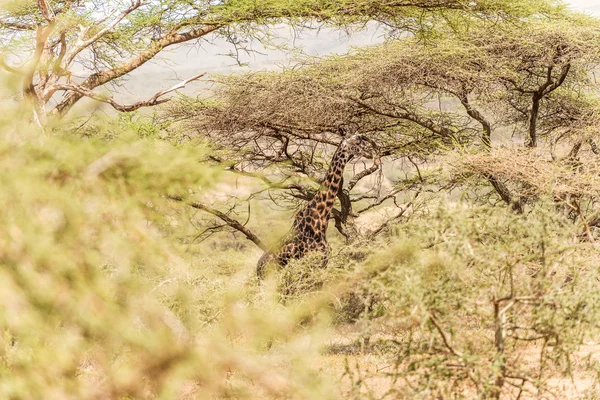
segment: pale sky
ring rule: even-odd
[[[283,65],[287,66],[293,63],[290,57],[281,51],[265,50],[260,44],[256,44],[252,47],[264,54],[243,55],[242,60],[250,65],[246,67],[237,66],[232,58],[222,55],[232,51],[232,46],[223,40],[216,40],[212,43],[205,43],[200,47],[183,46],[161,53],[161,58],[146,64],[132,73],[128,82],[120,89],[120,93],[116,97],[121,101],[126,102],[140,100],[153,95],[155,92],[172,86],[181,80],[194,76],[201,72],[222,74],[237,73],[254,70],[277,69]],[[373,24],[363,31],[349,35],[325,29],[319,32],[315,31],[306,31],[295,41],[295,45],[301,48],[307,54],[320,56],[345,53],[353,46],[364,46],[377,43],[382,41],[383,32]],[[600,17],[600,0],[568,0],[567,2],[575,10],[583,12]],[[197,82],[189,85],[184,91],[189,94],[195,93],[202,87],[203,83]],[[292,38],[292,34],[284,31],[288,28],[281,27],[281,36]]]
[[[574,9],[586,12],[592,14],[600,16],[600,0],[571,0],[566,2],[571,4]]]

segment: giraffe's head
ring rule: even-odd
[[[372,159],[374,151],[374,147],[371,141],[364,136],[359,134],[355,134],[344,139],[344,140],[340,146],[340,148],[348,154],[351,158],[358,157],[356,158],[362,157]]]

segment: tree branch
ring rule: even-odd
[[[234,220],[224,213],[199,202],[189,202],[188,205],[192,207],[209,213],[217,217],[223,221],[229,226],[237,230],[243,234],[249,240],[256,244],[260,249],[264,251],[268,251],[268,247],[252,232],[245,226],[238,221]],[[169,195],[168,198],[172,200],[180,202],[184,201],[181,196],[173,196]]]
[[[49,7],[46,2],[46,0],[37,0],[38,6],[41,12],[43,17],[48,21],[51,22],[53,21],[55,16],[54,13]]]
[[[552,65],[548,67],[546,81],[532,96],[532,106],[529,124],[529,135],[530,139],[527,147],[537,147],[537,122],[539,114],[540,104],[542,99],[563,84],[570,70],[571,64],[567,64],[562,67],[561,74],[557,81],[554,81],[552,75],[553,69]]]
[[[503,201],[519,214],[523,214],[523,205],[521,199],[514,199],[510,192],[508,188],[494,176],[491,174],[486,174],[485,176],[492,185]]]
[[[391,191],[386,195],[382,197],[374,202],[357,211],[358,214],[361,214],[367,211],[380,205],[387,200],[394,197],[400,192],[404,189],[402,188],[396,188]]]
[[[440,335],[447,349],[454,355],[463,361],[464,357],[463,354],[456,349],[453,345],[451,339],[442,328],[433,313],[434,312],[429,312],[430,320],[433,324]]]
[[[49,37],[56,25],[54,21],[52,21],[46,26],[38,26],[36,33],[36,45],[34,54],[32,59],[26,67],[23,73],[23,78],[22,87],[24,99],[30,101],[33,108],[34,119],[41,129],[44,131],[46,123],[46,113],[44,104],[36,91],[34,83],[34,76],[41,59]]]
[[[560,75],[558,80],[545,89],[545,95],[549,94],[555,90],[563,84],[569,72],[571,67],[571,63],[567,63],[569,64],[564,65],[561,71],[561,75]]]
[[[442,125],[437,124],[429,118],[425,118],[418,115],[413,112],[394,113],[382,111],[376,109],[370,105],[359,99],[349,97],[349,99],[365,109],[379,115],[395,119],[403,119],[414,123],[444,138],[452,138],[454,135],[452,130]]]
[[[413,201],[409,202],[406,206],[407,207],[401,208],[400,212],[396,214],[396,215],[382,223],[381,225],[368,233],[368,234],[371,238],[376,236],[389,226],[390,223],[401,218],[406,212],[413,204]]]
[[[90,90],[80,85],[74,84],[57,84],[53,86],[53,90],[61,90],[74,92],[86,97],[109,104],[118,111],[125,112],[131,112],[143,107],[148,107],[158,105],[168,101],[171,99],[159,99],[163,96],[184,87],[189,83],[202,77],[207,73],[201,73],[191,78],[187,79],[168,89],[158,92],[148,100],[126,105],[124,105],[119,103],[111,97],[107,97],[97,94]]]
[[[22,68],[16,68],[9,65],[5,60],[5,56],[2,54],[0,54],[0,67],[4,68],[6,70],[11,73],[23,76],[26,74],[20,69]]]
[[[79,85],[83,89],[90,90],[123,76],[144,64],[150,60],[166,47],[179,43],[202,37],[220,28],[222,25],[207,25],[200,28],[191,30],[184,33],[177,33],[171,32],[152,42],[148,48],[138,55],[133,57],[114,68],[96,73],[92,75]],[[72,90],[54,109],[52,113],[60,115],[65,115],[76,102],[87,95],[79,91]]]
[[[33,31],[38,27],[34,24],[30,23],[19,22],[9,21],[2,19],[0,19],[0,27],[8,28],[8,29],[28,31]]]
[[[348,192],[352,190],[360,180],[374,173],[380,168],[381,164],[381,157],[379,153],[377,153],[372,166],[356,174],[349,182],[346,189]]]
[[[483,129],[482,142],[486,148],[491,148],[491,125],[489,121],[485,118],[481,112],[474,108],[473,108],[468,99],[468,94],[459,94],[458,97],[466,111],[469,116],[470,116],[481,124]]]
[[[597,145],[595,141],[594,140],[590,138],[589,140],[588,138],[588,142],[593,153],[597,155],[599,155],[600,154],[600,150]]]
[[[76,45],[73,49],[68,56],[65,64],[65,68],[70,65],[75,57],[82,51],[89,46],[97,41],[105,35],[116,27],[124,18],[132,12],[144,5],[144,0],[136,0],[132,2],[131,6],[119,14],[110,24],[103,28],[90,38],[87,40],[83,40],[83,37],[87,31],[87,29],[83,30],[82,31]]]

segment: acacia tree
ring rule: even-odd
[[[478,178],[467,191],[486,201],[497,198],[521,213],[526,203],[536,199],[522,190],[533,185],[490,166],[500,164],[483,161],[498,154],[494,149],[511,143],[505,132],[512,131],[517,146],[536,152],[548,147],[548,160],[552,154],[559,161],[565,145],[572,157],[589,138],[598,121],[596,102],[586,94],[593,88],[590,72],[599,62],[598,32],[594,21],[581,16],[565,13],[561,20],[545,19],[497,25],[492,29],[475,25],[464,31],[440,27],[436,34],[424,39],[418,36],[395,40],[345,56],[309,63],[303,67],[280,72],[254,73],[237,77],[219,77],[214,100],[187,100],[169,107],[168,117],[178,120],[187,131],[211,138],[227,156],[213,156],[211,161],[224,163],[231,172],[255,177],[267,185],[271,199],[277,202],[287,200],[291,208],[310,198],[328,165],[328,160],[340,139],[339,125],[350,124],[377,144],[378,157],[373,164],[360,166],[339,196],[339,207],[332,216],[339,231],[348,238],[357,234],[352,218],[380,208],[387,201],[394,201],[399,210],[390,217],[406,216],[406,206],[414,206],[414,198],[425,189],[454,187],[466,177],[482,177],[493,190],[483,192]],[[461,148],[477,155],[452,161],[461,172],[441,182],[430,162]],[[402,166],[402,174],[374,179],[361,189],[360,182],[378,175],[386,165]],[[389,223],[385,220],[382,225],[361,233],[370,235],[381,232]]]
[[[342,139],[336,127],[350,124],[375,142],[382,160],[357,170],[340,199],[337,215],[367,212],[383,205],[386,200],[407,201],[409,187],[417,193],[427,190],[460,191],[467,201],[448,202],[448,196],[433,202],[409,222],[393,227],[403,233],[384,242],[387,248],[353,271],[351,257],[332,260],[331,269],[351,270],[342,280],[366,300],[380,298],[381,307],[374,307],[378,326],[391,336],[395,355],[392,388],[383,396],[452,398],[472,393],[481,398],[522,397],[525,393],[540,396],[553,390],[548,377],[571,375],[573,354],[596,329],[596,289],[588,283],[597,280],[598,203],[600,199],[597,148],[599,106],[593,72],[600,62],[598,21],[567,13],[559,19],[540,19],[465,30],[439,30],[434,36],[401,38],[382,45],[286,71],[218,78],[215,98],[172,105],[169,117],[178,119],[186,130],[211,139],[224,155],[211,158],[235,173],[252,176],[266,183],[272,199],[305,199],[322,175],[335,145]],[[355,182],[384,168],[387,178],[404,164],[413,166],[372,192],[359,190]],[[369,386],[363,370],[351,387]],[[581,369],[598,368],[591,363]]]
[[[86,97],[107,103],[119,111],[132,111],[141,107],[157,105],[167,100],[164,96],[191,81],[202,77],[201,72],[170,89],[157,93],[149,99],[130,104],[123,104],[108,94],[98,91],[107,85],[116,82],[155,57],[167,47],[220,34],[239,46],[248,37],[268,38],[268,32],[260,32],[260,28],[283,21],[298,26],[307,26],[313,23],[325,23],[335,26],[352,26],[375,20],[397,28],[419,30],[432,18],[443,18],[461,18],[465,14],[476,15],[480,18],[528,15],[534,10],[553,11],[542,1],[507,0],[500,2],[488,0],[466,4],[459,0],[410,0],[395,2],[337,0],[333,1],[303,0],[291,2],[279,0],[230,0],[224,1],[146,0],[85,1],[75,0],[9,0],[0,2],[0,65],[21,81],[23,97],[32,104],[36,117],[42,125],[46,124],[48,116],[63,118],[80,99]]]

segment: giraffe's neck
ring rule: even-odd
[[[324,209],[321,215],[325,222],[327,223],[335,202],[335,199],[342,185],[343,175],[344,170],[347,163],[351,158],[345,149],[338,148],[333,157],[328,171],[322,185],[321,191],[317,194],[313,200],[313,206],[323,203],[324,205]]]

